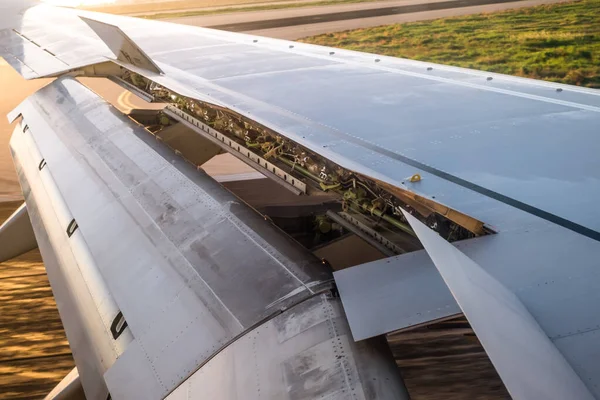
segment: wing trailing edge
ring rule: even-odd
[[[200,393],[215,393],[215,398],[235,400],[243,398],[340,398],[355,392],[356,398],[385,400],[409,398],[390,352],[382,338],[354,343],[339,299],[333,296],[331,273],[314,257],[207,175],[177,155],[148,131],[112,109],[108,104],[72,77],[59,78],[22,102],[11,118],[21,114],[29,129],[16,131],[10,142],[34,229],[87,399],[126,398],[161,399],[173,393],[174,398],[189,387]],[[234,373],[222,374],[223,363],[241,368]],[[219,376],[227,385],[218,385],[216,380],[205,376]],[[305,362],[311,359],[310,371],[302,374]],[[41,159],[48,163],[40,170]]]

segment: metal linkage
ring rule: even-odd
[[[227,151],[265,175],[286,187],[296,194],[306,193],[307,189],[306,184],[296,177],[283,170],[272,163],[257,155],[225,135],[212,128],[196,118],[186,113],[173,105],[169,104],[164,111],[168,116],[181,122],[186,124],[203,136],[222,147]]]
[[[387,256],[392,256],[404,253],[402,249],[386,238],[364,224],[350,214],[343,212],[337,213],[330,210],[325,214],[334,221],[358,236]]]

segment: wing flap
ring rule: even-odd
[[[439,274],[424,251],[418,251],[340,270],[333,273],[351,327],[354,340],[360,340],[450,317],[462,312]]]
[[[319,260],[299,248],[252,210],[241,204],[220,185],[157,142],[148,132],[133,124],[126,116],[118,115],[100,98],[72,78],[62,78],[40,90],[18,107],[11,117],[21,114],[29,129],[25,132],[16,132],[15,143],[24,138],[32,141],[32,145],[14,148],[21,155],[34,145],[43,154],[27,164],[34,174],[42,158],[47,162],[41,173],[51,176],[56,188],[56,196],[63,199],[59,231],[65,240],[73,240],[63,234],[72,218],[77,224],[76,236],[82,239],[89,251],[89,261],[94,265],[122,313],[134,338],[134,345],[144,354],[141,358],[160,389],[152,394],[160,399],[185,378],[196,366],[245,329],[330,285],[331,275],[321,267]],[[122,382],[135,387],[137,370],[128,368]],[[82,368],[80,372],[85,385],[85,372]],[[50,217],[37,215],[37,219],[44,220]],[[42,256],[50,251],[42,247]]]
[[[93,265],[85,255],[88,250],[77,233],[69,237],[66,231],[72,217],[62,198],[54,180],[43,165],[44,158],[27,129],[25,133],[19,124],[11,139],[11,149],[25,198],[32,225],[61,318],[84,388],[87,398],[94,399],[106,398],[108,391],[103,379],[103,374],[119,356],[130,337],[126,333],[117,342],[109,333],[110,320],[116,313],[116,307],[108,292],[100,288],[102,281],[94,277]]]

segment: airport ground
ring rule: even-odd
[[[387,0],[381,0],[370,2],[343,2],[325,6],[302,2],[261,5],[262,9],[248,8],[244,12],[229,8],[226,13],[213,14],[213,10],[197,10],[188,13],[160,14],[161,19],[169,22],[241,32],[283,39],[294,40],[322,34],[417,21],[426,21],[443,18],[481,13],[491,13],[505,10],[530,7],[542,4],[558,3],[565,0]],[[276,6],[288,7],[283,9],[272,9]]]
[[[498,11],[494,4],[509,4],[501,7],[502,10],[508,7],[513,8],[519,4],[526,6],[538,3],[530,0],[468,0],[464,1],[452,0],[323,0],[300,0],[296,1],[275,2],[232,6],[203,8],[187,11],[154,13],[134,16],[147,19],[170,19],[203,16],[218,14],[223,17],[230,13],[240,14],[233,17],[225,17],[234,22],[240,17],[261,20],[251,16],[250,12],[256,12],[256,16],[262,16],[261,11],[272,11],[264,15],[272,19],[285,19],[288,12],[296,16],[311,15],[310,9],[316,9],[320,11],[316,14],[327,16],[316,21],[316,23],[332,22],[332,19],[340,20],[363,19],[388,15],[400,14],[417,14],[419,19],[423,19],[427,14],[418,15],[417,13],[422,12],[457,9],[473,6],[483,6],[482,11]],[[439,14],[438,17],[451,15],[457,11],[445,11],[445,13]],[[562,0],[545,0],[545,3],[557,2]],[[307,20],[300,23],[306,24]]]
[[[600,0],[584,0],[576,2],[549,4],[497,13],[489,13],[385,26],[326,34],[302,40],[310,43],[457,66],[576,85],[600,88]]]
[[[380,27],[376,25],[482,12],[485,6],[490,11],[556,1],[531,0],[412,12],[364,18],[336,19],[335,14],[341,12],[372,10],[374,6],[384,8],[423,4],[422,0],[389,1],[336,5],[334,12],[311,6],[249,13],[235,23],[256,23],[248,25],[253,32],[279,37],[299,37],[323,33],[327,34],[303,40],[315,43],[541,78],[597,87],[599,83],[600,25],[597,21],[600,0],[586,0],[495,14],[486,14]],[[73,363],[38,251],[34,251],[0,265],[0,399],[40,399],[72,368]],[[435,333],[418,331],[410,335],[390,337],[390,342],[396,353],[409,387],[417,399],[457,398],[457,393],[471,393],[470,398],[506,398],[506,394],[487,358],[468,328],[462,328],[457,329],[442,328]],[[48,80],[24,81],[0,58],[0,197],[0,222],[20,203],[21,195],[8,150],[8,142],[12,129],[3,116],[36,89],[46,84]],[[141,106],[141,100],[117,86],[98,80],[91,80],[86,83],[122,110]],[[172,21],[193,24],[208,24],[198,18],[212,18],[214,25],[227,25],[235,12],[223,15],[187,16]],[[222,4],[212,0],[188,1],[179,3],[193,7]],[[280,26],[282,18],[308,17],[293,26]],[[312,22],[319,12],[333,15],[329,21]],[[331,32],[354,28],[362,29],[338,33]],[[231,0],[228,4],[247,2],[249,0]],[[423,347],[423,338],[428,335],[427,346]],[[214,168],[226,170],[223,165]]]

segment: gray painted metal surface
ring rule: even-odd
[[[361,340],[456,315],[462,312],[425,251],[418,251],[348,268],[333,272],[336,282],[353,335],[354,340]]]
[[[37,185],[30,190],[26,201],[36,208],[36,222],[45,224],[54,209],[59,209],[61,217],[57,226],[37,228],[41,233],[50,232],[67,241],[60,248],[67,250],[76,238],[87,251],[85,260],[79,252],[71,260],[98,272],[92,284],[107,286],[99,292],[111,295],[127,322],[132,339],[124,351],[95,377],[107,386],[113,398],[162,398],[180,384],[195,370],[235,340],[268,319],[331,288],[332,276],[319,261],[204,173],[182,159],[142,128],[136,125],[74,79],[66,76],[43,88],[19,106],[11,116],[22,114],[30,129],[13,137],[13,151],[20,165],[27,169],[20,181],[29,184],[45,174],[44,189],[54,188],[43,200]],[[52,264],[51,257],[63,257],[58,245],[40,247],[45,260],[48,253],[50,269],[65,269],[61,258]],[[402,384],[398,375],[396,382],[376,393],[374,399],[400,398],[394,392]],[[367,345],[364,351],[370,351],[376,359],[390,357],[389,349]],[[80,321],[65,314],[58,305],[68,333],[76,330]],[[77,220],[78,229],[68,238],[64,230],[71,219]],[[38,172],[39,161],[23,157],[37,148],[34,159],[45,159],[47,165]],[[93,358],[98,356],[80,351],[78,342],[69,338],[75,352]],[[65,307],[90,307],[67,297]],[[88,393],[85,368],[80,368],[84,388]],[[351,368],[374,368],[371,372],[377,376],[379,367],[368,367],[357,364]],[[56,286],[69,293],[69,282]],[[102,394],[91,392],[89,398],[101,398]],[[264,362],[268,362],[272,354],[264,354]],[[44,207],[45,213],[37,213],[39,207]],[[67,282],[72,277],[64,270]],[[86,361],[76,358],[78,366]]]
[[[482,220],[502,230],[514,228],[515,219],[489,214],[489,198],[597,239],[600,235],[600,215],[593,199],[600,193],[600,186],[594,162],[599,145],[594,133],[600,117],[600,95],[594,90],[349,51],[329,48],[159,22],[40,6],[29,10],[6,27],[1,44],[24,63],[17,70],[24,70],[26,65],[40,69],[39,75],[63,70],[38,60],[37,50],[30,49],[7,28],[22,29],[26,35],[74,68],[114,57],[97,35],[80,19],[79,15],[117,26],[160,67],[164,75],[153,74],[141,68],[139,72],[182,94],[225,106],[260,122],[347,167],[426,196],[435,196],[436,200]],[[567,190],[578,201],[575,207],[559,200]],[[417,172],[425,178],[420,182],[403,184],[405,178]],[[56,31],[56,26],[68,26],[70,30]]]
[[[122,62],[126,62],[155,73],[163,73],[160,69],[146,53],[141,49],[120,29],[116,26],[103,23],[97,21],[82,17],[82,20],[91,27],[113,53],[118,60]]]
[[[513,398],[526,400],[547,399],[595,399],[591,393],[517,296],[484,270],[476,263],[421,222],[407,212],[403,211],[404,215],[414,230],[437,269],[460,306],[507,388]]]
[[[596,289],[600,281],[597,269],[600,243],[559,227],[542,228],[531,226],[520,231],[504,232],[494,235],[452,243],[455,247],[468,256],[495,279],[515,294],[596,397],[600,397],[597,381],[600,374],[600,366],[597,361],[600,319],[595,306],[600,300]],[[460,310],[450,291],[444,284],[436,268],[424,250],[337,271],[334,275],[355,338],[359,339],[413,326],[433,320],[451,316]]]
[[[0,227],[0,262],[5,261],[31,250],[37,248],[37,244],[25,203],[23,203]]]
[[[597,382],[600,372],[600,366],[597,361],[600,319],[595,306],[600,300],[597,290],[600,278],[597,269],[600,246],[596,241],[582,237],[563,228],[537,229],[531,227],[520,231],[507,232],[452,244],[517,296],[596,397],[600,397]],[[370,263],[335,272],[335,279],[355,338],[368,337],[406,328],[433,320],[454,315],[460,309],[424,250]]]
[[[73,217],[64,201],[48,168],[39,169],[40,162],[43,158],[31,132],[36,128],[42,137],[47,131],[44,126],[31,127],[26,132],[22,131],[23,126],[19,124],[10,141],[11,150],[35,234],[65,331],[88,399],[106,399],[108,392],[103,375],[122,353],[124,348],[131,340],[130,332],[126,330],[116,341],[110,333],[110,324],[117,312],[115,304],[99,276],[80,232],[76,230],[69,238],[67,228]]]
[[[295,306],[286,312],[248,332],[218,354],[166,398],[170,400],[178,400],[198,398],[216,398],[224,400],[263,399],[286,399],[293,400],[316,399],[346,399],[351,400],[386,399],[408,399],[408,395],[398,378],[399,372],[392,358],[381,356],[387,352],[387,343],[383,337],[357,342],[353,341],[339,300],[320,295]]]

